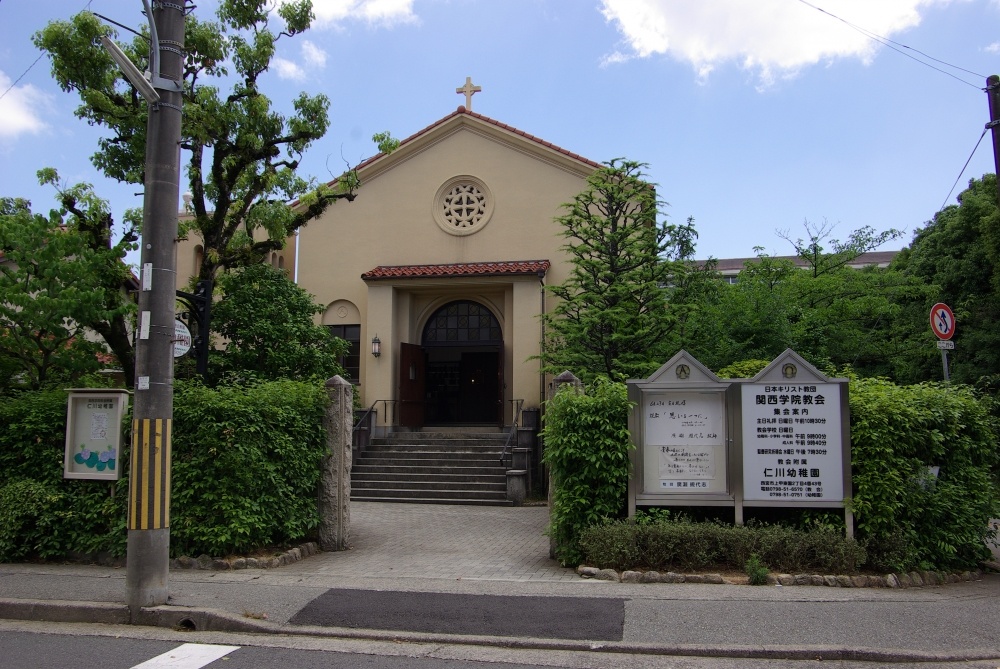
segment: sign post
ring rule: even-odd
[[[947,353],[948,350],[954,350],[954,342],[950,341],[955,333],[955,318],[952,311],[948,305],[943,303],[937,303],[932,308],[930,314],[930,323],[932,331],[940,340],[936,343],[941,351],[944,377],[945,382],[950,381]]]

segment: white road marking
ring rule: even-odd
[[[131,669],[198,669],[239,649],[239,646],[230,646],[199,644],[188,643],[180,646],[168,652],[136,665]]]

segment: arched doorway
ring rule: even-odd
[[[464,300],[447,303],[436,311],[427,321],[422,332],[421,342],[425,357],[425,425],[495,424],[502,421],[503,387],[503,350],[502,329],[495,315],[485,306],[477,302]]]

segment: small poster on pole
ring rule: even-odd
[[[70,389],[67,410],[67,427],[64,460],[64,478],[116,480],[120,479],[121,459],[121,424],[128,407],[128,391],[116,389]]]

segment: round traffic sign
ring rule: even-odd
[[[175,335],[173,340],[174,344],[173,349],[173,357],[176,358],[183,356],[190,350],[192,343],[192,337],[190,332],[186,325],[178,319],[175,322]]]
[[[953,337],[955,330],[955,319],[952,311],[949,306],[943,303],[937,303],[932,308],[930,314],[930,322],[932,330],[939,339],[945,340],[949,340]]]

